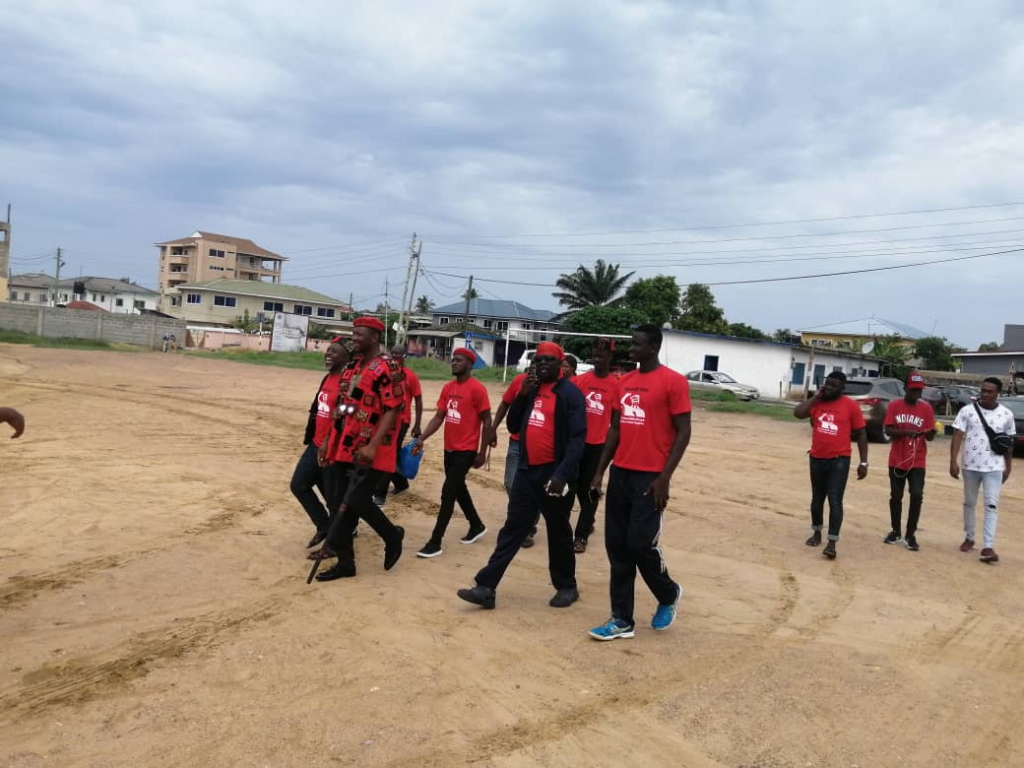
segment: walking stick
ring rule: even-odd
[[[357,466],[351,473],[346,491],[335,515],[331,521],[324,542],[324,547],[333,540],[341,519],[349,505],[354,491],[366,477],[369,471],[369,467]],[[307,585],[311,584],[319,568],[320,563],[324,558],[318,557],[313,562],[306,580]]]

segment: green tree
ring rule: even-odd
[[[877,358],[881,361],[881,375],[902,379],[905,379],[909,372],[907,361],[911,356],[912,349],[907,347],[899,335],[894,334],[886,337],[876,337],[875,345],[869,356]]]
[[[922,367],[927,370],[938,371],[956,371],[956,362],[952,356],[955,349],[945,338],[935,337],[925,337],[918,340],[915,346],[914,355],[922,360]]]
[[[661,326],[668,322],[673,322],[678,319],[681,296],[681,290],[674,276],[659,275],[654,277],[638,279],[628,287],[620,302],[619,306],[637,311],[647,317],[646,322]]]
[[[324,340],[333,338],[338,333],[330,329],[325,326],[315,322],[310,321],[308,325],[307,338],[318,339]]]
[[[800,344],[800,335],[792,331],[788,328],[781,328],[775,330],[772,334],[771,338],[775,341],[783,343],[794,344]]]
[[[467,288],[467,290],[462,293],[460,297],[463,301],[467,300],[478,299],[479,295],[478,291],[474,288]]]
[[[261,324],[254,318],[250,314],[247,308],[241,316],[237,316],[231,321],[231,326],[245,333],[253,333],[259,330]]]
[[[583,308],[573,313],[567,320],[565,324],[567,331],[578,333],[630,335],[632,327],[650,322],[647,315],[632,308],[605,306],[594,306]],[[590,357],[594,341],[594,338],[569,336],[559,339],[565,350],[584,360]],[[616,357],[625,352],[627,345],[619,343],[616,350]]]
[[[568,315],[584,307],[610,305],[616,302],[623,288],[634,273],[630,272],[624,275],[619,274],[620,265],[607,263],[602,259],[598,259],[592,270],[581,264],[574,272],[561,275],[555,284],[559,290],[551,294],[568,310],[563,315]]]
[[[1000,350],[1001,345],[999,342],[994,341],[981,344],[976,351],[981,352],[991,352]]]
[[[418,314],[429,314],[434,306],[434,302],[426,295],[421,295],[416,301],[414,308],[414,312]]]
[[[691,284],[687,286],[680,305],[680,314],[674,325],[677,329],[708,333],[723,334],[728,332],[728,327],[723,310],[717,306],[712,292],[707,285],[700,284]]]
[[[770,340],[770,337],[759,329],[743,323],[730,323],[728,326],[728,335],[743,338],[762,340]]]

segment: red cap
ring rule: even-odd
[[[332,338],[330,344],[338,344],[344,346],[346,339],[345,337],[339,335]]]
[[[926,387],[925,379],[920,374],[914,373],[907,378],[907,389],[922,389]]]
[[[366,327],[377,331],[383,333],[385,329],[384,323],[380,319],[372,317],[360,317],[355,319],[353,325],[356,327]]]
[[[560,360],[564,359],[564,351],[559,345],[553,342],[542,342],[536,347],[535,356],[550,356]]]
[[[471,348],[465,347],[460,347],[453,350],[452,355],[460,355],[466,357],[471,363],[475,363],[477,359],[477,355]]]

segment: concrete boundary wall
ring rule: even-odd
[[[159,349],[164,335],[175,335],[180,346],[185,340],[185,323],[180,320],[149,315],[124,315],[93,311],[40,306],[24,306],[0,301],[0,329],[21,332],[51,338],[71,338],[97,340],[113,343],[123,343]]]

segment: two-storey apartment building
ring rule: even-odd
[[[303,287],[256,281],[221,278],[213,281],[183,283],[179,287],[181,304],[170,308],[169,315],[182,318],[190,325],[228,327],[247,312],[254,320],[262,316],[267,324],[272,322],[274,313],[279,312],[309,316],[312,321],[328,326],[338,326],[343,316],[350,311],[348,306],[338,300]]]

